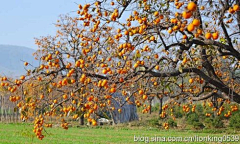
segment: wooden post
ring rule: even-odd
[[[8,110],[4,109],[5,117],[5,121],[7,121],[7,111]]]
[[[17,108],[16,115],[16,122],[19,122],[19,113],[18,115],[19,111]]]
[[[0,106],[0,123],[2,120],[2,110]]]
[[[2,96],[0,96],[0,123],[2,120]]]
[[[1,103],[0,112],[0,121],[3,121],[3,97],[1,95],[0,99],[1,101],[0,105]]]
[[[9,119],[9,123],[10,123],[12,118],[11,117],[10,107],[8,105],[8,112],[7,112]]]
[[[18,112],[19,114],[19,110],[17,109],[17,122],[19,122],[20,118],[18,116],[19,116]]]
[[[159,110],[159,114],[163,113],[162,112],[162,101],[163,103],[162,99],[164,98],[161,98],[159,99],[160,103]]]

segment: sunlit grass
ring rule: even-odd
[[[34,135],[32,131],[33,127],[29,124],[0,124],[0,143],[52,143],[58,143],[56,144],[63,143],[102,143],[134,143],[134,136],[150,137],[149,138],[157,136],[161,137],[166,136],[164,137],[174,136],[178,137],[185,136],[208,136],[206,135],[215,136],[222,136],[227,133],[214,133],[211,131],[203,131],[181,130],[176,130],[172,129],[168,130],[164,130],[155,128],[150,129],[144,128],[138,128],[116,127],[115,128],[110,126],[106,127],[71,127],[67,130],[57,127],[51,128],[47,128],[44,133],[45,137],[42,141],[37,139]],[[236,135],[237,133],[233,134]]]

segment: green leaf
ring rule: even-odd
[[[103,111],[103,115],[106,119],[110,119],[106,113],[104,112]]]
[[[237,40],[235,39],[234,38],[233,43],[236,43],[237,45]]]
[[[21,111],[22,115],[26,117],[27,116],[25,111]]]
[[[145,71],[146,70],[145,67],[141,66],[142,67],[139,67],[140,72],[141,71]]]
[[[17,112],[17,107],[14,107],[14,112]]]
[[[205,25],[206,29],[208,27],[208,23],[206,21]]]
[[[135,55],[137,56],[135,57],[140,58],[141,56],[141,54],[139,53]]]
[[[168,84],[167,89],[170,91],[168,92],[172,92],[172,91],[169,85]]]
[[[28,97],[27,99],[27,103],[29,103],[31,99],[31,97]]]
[[[163,33],[160,34],[164,36],[163,37],[167,36]]]
[[[159,44],[157,48],[159,49],[162,45],[162,42],[160,45]]]
[[[182,73],[183,71],[181,65],[179,68],[179,72]]]
[[[137,67],[136,70],[137,73],[139,71],[139,67]]]
[[[137,41],[139,37],[140,36],[135,36],[133,39],[133,41]]]
[[[220,42],[224,44],[226,44],[226,39],[222,38],[220,38]]]
[[[207,55],[211,55],[211,50],[209,48],[206,52]]]
[[[137,58],[135,54],[133,57],[133,60],[136,60]]]

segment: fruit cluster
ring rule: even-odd
[[[42,135],[43,125],[44,120],[42,116],[43,115],[39,115],[39,117],[36,117],[34,121],[34,128],[33,132],[34,132],[38,139],[42,140],[44,137],[44,135]]]

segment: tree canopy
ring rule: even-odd
[[[115,1],[101,0],[78,6],[75,17],[62,16],[55,24],[58,29],[55,36],[48,36],[35,39],[39,48],[35,55],[41,64],[32,71],[28,70],[27,74],[13,81],[2,78],[2,86],[12,92],[11,101],[16,102],[22,113],[22,118],[26,119],[34,113],[38,115],[35,120],[35,132],[38,138],[43,139],[41,132],[46,117],[57,115],[63,117],[62,127],[67,129],[67,123],[63,118],[72,113],[73,119],[82,118],[87,118],[93,125],[97,125],[96,119],[92,118],[92,114],[99,116],[102,111],[111,111],[115,109],[111,104],[113,93],[118,92],[123,94],[126,98],[121,107],[127,103],[144,107],[143,113],[150,111],[146,101],[152,97],[169,97],[168,105],[179,105],[183,102],[189,102],[190,105],[194,101],[208,100],[211,105],[218,110],[218,116],[222,113],[222,103],[232,101],[240,104],[240,78],[239,74],[240,64],[240,48],[239,44],[240,22],[239,0],[196,0],[192,1],[172,0],[119,0]],[[135,97],[135,103],[129,101],[131,97]],[[24,62],[26,68],[33,65]],[[119,113],[123,112],[118,108]],[[16,100],[16,96],[21,97]],[[164,118],[163,114],[159,116]]]

